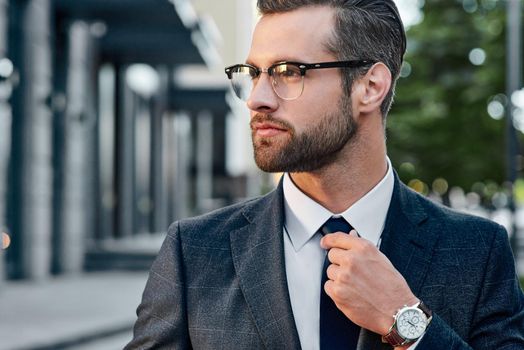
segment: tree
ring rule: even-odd
[[[497,101],[498,106],[506,104],[505,92],[505,15],[503,2],[492,0],[426,0],[423,9],[424,21],[408,30],[408,48],[402,74],[397,86],[396,100],[388,118],[388,144],[389,152],[402,180],[406,182],[416,178],[431,186],[435,179],[443,178],[452,186],[459,186],[469,191],[475,182],[492,180],[499,184],[504,181],[505,171],[504,120],[497,120],[489,116],[487,108],[489,102]]]

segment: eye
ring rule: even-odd
[[[298,66],[297,66],[293,64],[281,64],[274,67],[274,72],[273,72],[277,78],[286,82],[293,82],[301,79],[302,76],[301,71]]]

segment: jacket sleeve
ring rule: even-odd
[[[169,229],[160,251],[151,268],[148,280],[143,294],[141,303],[137,309],[138,318],[134,326],[133,339],[124,349],[191,349],[188,329],[184,280],[184,273],[182,259],[182,253],[178,223],[174,223]]]
[[[507,350],[524,349],[524,296],[520,287],[516,274],[514,261],[506,232],[500,225],[492,242],[488,261],[484,268],[485,272],[474,314],[470,316],[466,315],[463,317],[471,317],[471,330],[467,341],[460,338],[442,319],[435,315],[426,333],[419,344],[421,349],[444,349],[448,350],[471,349],[502,349]]]

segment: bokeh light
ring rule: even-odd
[[[405,162],[401,164],[399,168],[400,172],[408,174],[414,174],[416,169],[415,168],[414,164],[410,162]]]
[[[160,84],[160,80],[159,76],[157,72],[154,68],[149,65],[145,64],[134,64],[129,66],[126,73],[126,81],[129,87],[136,93],[146,98],[151,97],[158,89]]]
[[[426,183],[418,179],[412,179],[408,184],[409,187],[415,191],[421,194],[426,195],[429,193],[429,189]]]
[[[410,76],[412,71],[412,67],[410,63],[406,61],[404,61],[401,67],[400,76],[400,77],[405,78],[409,77]]]
[[[3,58],[1,59],[0,60],[0,76],[4,78],[8,78],[13,74],[14,68],[13,63],[7,58]]]
[[[2,249],[6,249],[10,247],[11,241],[10,237],[7,233],[3,232],[2,233]]]
[[[434,180],[432,186],[432,190],[436,193],[442,196],[443,195],[448,191],[449,185],[447,181],[445,179],[441,178],[438,178]]]
[[[497,5],[498,0],[481,0],[481,4],[484,9],[490,11],[494,9]]]
[[[516,129],[522,132],[524,132],[524,110],[518,108],[514,110],[512,114],[513,118],[513,124]]]
[[[499,209],[507,207],[509,200],[508,195],[502,192],[498,192],[494,194],[491,200],[492,201],[492,205],[496,208]]]
[[[469,55],[469,59],[472,64],[478,66],[483,65],[486,59],[486,51],[480,48],[475,48],[470,51]]]
[[[500,120],[504,117],[505,109],[502,103],[496,100],[492,101],[488,103],[487,111],[490,117],[496,120]]]
[[[511,101],[515,107],[519,108],[524,109],[524,89],[522,89],[515,91],[511,96]]]
[[[106,23],[105,23],[101,21],[97,21],[97,22],[92,23],[89,28],[90,29],[90,33],[97,38],[101,38],[102,37],[106,34],[108,29]]]
[[[468,13],[473,13],[477,11],[478,7],[478,5],[477,0],[463,0],[462,2],[464,10]]]

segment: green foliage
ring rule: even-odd
[[[487,0],[426,0],[423,8],[424,21],[408,30],[408,49],[405,59],[404,73],[411,67],[411,73],[406,77],[400,78],[397,87],[395,103],[388,117],[388,147],[390,156],[402,179],[406,183],[415,178],[431,185],[436,178],[443,178],[452,186],[460,186],[469,191],[474,183],[489,180],[500,184],[504,181],[505,167],[505,120],[495,120],[488,115],[487,108],[489,102],[495,98],[500,99],[505,90],[505,9],[503,1]],[[486,52],[485,62],[480,65],[471,64],[469,57],[470,51],[479,47]]]

